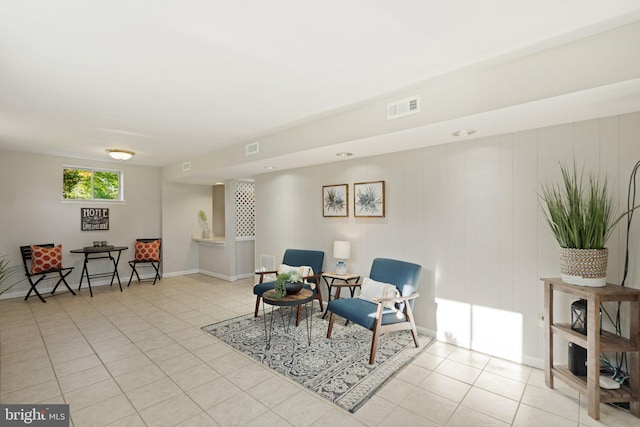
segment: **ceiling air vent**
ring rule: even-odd
[[[245,155],[250,155],[257,154],[259,151],[259,142],[254,142],[256,143],[247,144],[245,148]]]
[[[415,96],[398,101],[394,102],[388,104],[387,109],[387,120],[395,119],[420,112],[420,96]]]
[[[190,171],[191,169],[191,162],[184,162],[182,166],[182,171],[185,172]]]

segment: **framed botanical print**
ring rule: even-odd
[[[354,183],[354,217],[385,217],[385,181],[376,181],[372,182]]]
[[[323,198],[323,217],[348,217],[348,184],[340,184],[338,185],[333,185],[323,186],[323,190],[322,194]]]

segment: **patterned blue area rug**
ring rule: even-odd
[[[265,319],[269,328],[271,313],[254,318],[253,313],[202,327],[206,331],[231,346],[253,357],[283,375],[301,384],[351,412],[355,412],[389,380],[433,342],[433,337],[419,335],[420,348],[415,347],[409,331],[400,331],[384,334],[380,336],[375,365],[368,364],[372,332],[352,323],[345,327],[343,318],[335,320],[331,339],[326,338],[328,320],[322,319],[322,313],[315,312],[311,319],[311,342],[309,346],[307,323],[303,314],[299,328],[293,323],[287,334],[283,326],[280,311],[276,309],[270,347],[266,349]]]

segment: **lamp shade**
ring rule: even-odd
[[[350,241],[334,241],[333,250],[333,258],[338,259],[349,259],[350,255]]]

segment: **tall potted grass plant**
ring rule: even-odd
[[[617,217],[614,212],[615,204],[609,192],[607,179],[589,173],[587,180],[583,179],[584,171],[578,171],[574,162],[572,170],[565,164],[561,164],[562,182],[558,184],[545,184],[539,197],[542,209],[549,227],[560,246],[560,267],[562,280],[569,283],[585,286],[600,287],[606,285],[606,274],[608,258],[608,250],[605,245],[618,222],[626,215],[628,211]]]
[[[16,273],[20,266],[11,266],[10,261],[6,255],[0,255],[0,295],[1,295],[10,290],[10,289],[25,279],[20,279],[9,285],[6,284],[12,276]]]

